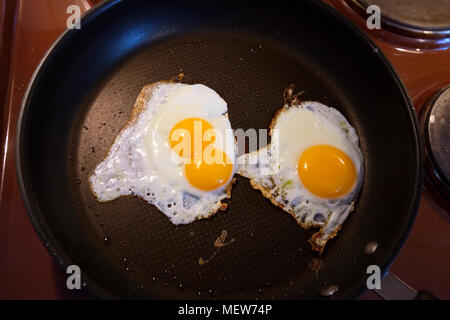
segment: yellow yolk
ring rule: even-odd
[[[204,133],[211,129],[212,133],[213,127],[206,121],[199,118],[189,118],[181,121],[172,128],[170,135],[170,145],[179,155],[187,160],[185,166],[185,172],[186,178],[190,184],[198,189],[205,191],[210,191],[216,189],[229,181],[233,171],[233,166],[227,155],[221,151],[212,147],[215,137]],[[183,146],[189,148],[191,150],[185,153]],[[188,139],[185,143],[184,139]]]
[[[185,171],[186,177],[190,184],[201,190],[208,191],[216,189],[228,182],[232,174],[233,166],[226,154],[219,150],[214,149],[213,154],[215,160],[209,162],[204,159],[200,162],[188,164],[185,165]]]
[[[177,123],[172,129],[169,136],[169,141],[172,149],[176,149],[176,151],[180,157],[184,156],[189,159],[194,159],[195,154],[203,151],[207,144],[209,144],[214,141],[214,137],[209,141],[204,141],[204,134],[208,131],[213,132],[213,128],[210,123],[200,118],[188,118]]]
[[[299,160],[297,168],[298,174],[304,186],[312,193],[323,198],[335,198],[344,195],[350,191],[356,180],[356,170],[353,161],[344,152],[337,148],[326,145],[318,145],[309,148],[303,152]]]

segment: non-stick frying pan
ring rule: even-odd
[[[414,110],[402,84],[392,67],[374,43],[345,18],[319,1],[298,1],[294,4],[280,3],[255,5],[247,2],[195,3],[114,0],[102,3],[83,17],[80,30],[67,31],[50,50],[39,66],[29,86],[19,117],[17,140],[17,165],[19,182],[30,217],[42,240],[59,263],[64,266],[75,264],[81,267],[83,283],[99,296],[117,298],[246,298],[275,299],[322,298],[333,292],[333,298],[353,298],[365,289],[368,265],[377,265],[386,270],[403,244],[415,217],[422,183],[422,157]],[[277,109],[281,107],[283,90],[291,84],[304,91],[303,99],[316,100],[339,109],[356,129],[360,138],[366,169],[364,185],[355,209],[336,238],[330,242],[321,257],[312,251],[307,241],[314,231],[301,229],[293,218],[276,207],[251,187],[246,179],[238,177],[227,212],[220,212],[212,218],[176,227],[159,211],[139,198],[124,198],[105,204],[98,203],[89,190],[88,175],[106,154],[118,131],[126,123],[137,95],[145,84],[174,77],[181,72],[186,73],[186,82],[207,84],[227,100],[232,128],[267,128]],[[209,263],[199,266],[198,259],[212,257],[216,248],[212,245],[224,229],[236,242],[220,249]],[[375,241],[378,249],[370,255],[365,253],[366,246]]]

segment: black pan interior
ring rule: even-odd
[[[385,270],[403,243],[416,212],[421,182],[421,157],[414,113],[403,87],[380,51],[350,23],[318,1],[298,1],[294,7],[245,3],[176,5],[171,3],[128,0],[106,2],[83,18],[81,30],[67,32],[49,53],[32,82],[19,119],[17,146],[18,177],[30,216],[43,241],[62,265],[76,264],[81,267],[84,280],[93,291],[103,297],[140,298],[261,298],[323,298],[321,290],[333,285],[340,287],[334,298],[352,298],[364,289],[367,265],[376,264]],[[205,83],[227,100],[232,128],[267,128],[277,109],[282,106],[282,92],[291,83],[305,92],[303,99],[316,100],[339,109],[357,130],[365,160],[365,183],[355,211],[348,219],[338,237],[330,242],[323,256],[313,253],[307,241],[313,232],[300,229],[293,218],[272,205],[239,176],[227,212],[188,225],[175,227],[157,210],[140,199],[124,198],[105,204],[98,203],[89,190],[87,176],[106,154],[115,136],[127,120],[137,95],[145,84],[174,77],[181,72],[186,74],[185,83]],[[197,259],[210,257],[215,251],[213,244],[223,229],[237,241],[220,250],[208,264],[200,266]],[[373,240],[379,244],[378,250],[370,256],[364,254],[364,247]],[[311,263],[319,260],[322,266],[319,271],[311,270]]]

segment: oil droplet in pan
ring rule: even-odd
[[[336,285],[331,285],[333,286],[329,286],[321,290],[321,295],[326,297],[334,295],[339,289],[340,288]]]
[[[111,240],[110,238],[105,236],[103,239],[103,243],[104,245],[109,247],[111,244]]]
[[[209,296],[212,297],[217,297],[218,293],[218,290],[214,289],[209,289],[208,292]]]
[[[378,243],[374,241],[369,243],[368,243],[364,249],[364,253],[367,255],[368,255],[374,254],[378,247]]]

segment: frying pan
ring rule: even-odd
[[[327,299],[332,292],[335,299],[354,298],[365,289],[368,265],[377,265],[385,272],[404,243],[417,211],[423,178],[421,145],[414,111],[404,87],[387,59],[374,43],[345,18],[319,1],[298,1],[294,4],[253,4],[243,1],[236,3],[195,3],[187,5],[170,1],[111,0],[100,4],[83,17],[80,30],[66,31],[48,52],[35,72],[24,99],[18,122],[16,158],[18,179],[28,213],[43,242],[57,261],[64,267],[74,264],[81,267],[83,283],[95,294],[104,298],[199,299]],[[307,240],[315,230],[302,230],[292,217],[272,205],[243,178],[238,176],[227,212],[219,212],[213,218],[175,227],[154,207],[137,198],[122,198],[106,204],[98,203],[88,188],[88,175],[106,154],[115,136],[127,120],[137,95],[145,84],[174,77],[182,71],[189,83],[205,83],[227,100],[232,128],[267,128],[277,109],[281,107],[283,90],[292,83],[305,92],[302,99],[316,100],[340,110],[355,128],[359,136],[366,169],[364,184],[354,212],[350,215],[338,236],[329,243],[321,257],[312,251]],[[237,241],[215,253],[213,244],[224,229]],[[377,250],[369,255],[365,253],[366,245],[376,242]],[[206,265],[199,265],[198,260],[213,257]]]

